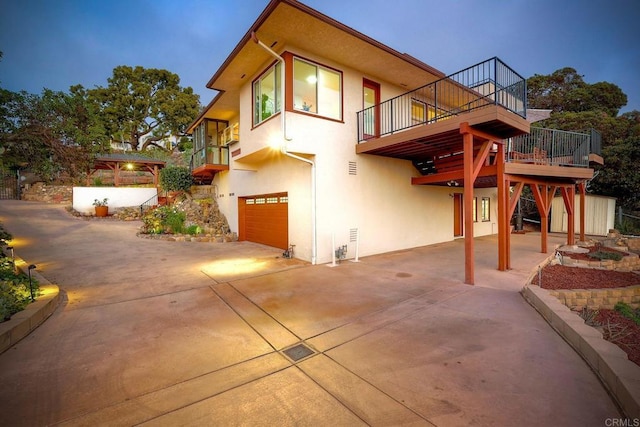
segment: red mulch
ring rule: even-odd
[[[555,265],[551,265],[542,269],[542,289],[595,289],[625,287],[636,285],[640,285],[640,274],[629,272],[622,272]],[[625,317],[620,313],[614,310],[600,309],[596,321],[603,325],[605,330],[604,338],[614,343],[628,354],[628,359],[640,366],[640,327],[632,320]],[[538,285],[537,275],[531,283]],[[573,259],[575,254],[570,254]],[[610,335],[606,331],[611,331]]]
[[[605,331],[604,338],[612,342],[628,354],[628,359],[640,366],[640,327],[632,320],[627,318],[620,313],[614,310],[601,309],[596,317],[596,321],[603,325]]]
[[[547,289],[595,289],[625,287],[636,285],[640,285],[640,275],[632,272],[622,272],[607,270],[602,270],[556,265],[551,265],[542,269],[542,288]],[[538,285],[538,276],[533,279],[532,284]]]

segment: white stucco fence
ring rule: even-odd
[[[73,187],[72,207],[76,211],[84,213],[94,213],[94,202],[96,198],[101,201],[106,197],[108,200],[107,204],[111,215],[116,208],[127,207],[136,207],[152,199],[151,204],[157,204],[157,188],[133,188],[111,187]]]

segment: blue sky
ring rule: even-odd
[[[526,79],[535,74],[547,74],[564,67],[574,67],[589,84],[606,80],[617,85],[628,95],[628,103],[621,112],[640,110],[640,1],[635,0],[365,0],[302,0],[305,4],[401,52],[405,52],[448,74],[497,55]],[[72,85],[81,84],[88,88],[106,85],[114,67],[124,65],[166,69],[179,75],[183,86],[191,86],[206,105],[216,93],[204,86],[268,3],[266,0],[4,0],[0,10],[0,50],[5,54],[0,63],[0,87],[10,90],[40,93],[43,88],[65,91]]]

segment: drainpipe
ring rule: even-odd
[[[283,142],[279,150],[286,156],[307,163],[311,166],[311,201],[312,205],[311,209],[312,219],[312,252],[311,261],[312,265],[316,264],[317,253],[316,224],[316,173],[315,162],[311,160],[288,152],[286,146],[286,142],[293,140],[287,136],[285,110],[285,63],[284,59],[269,47],[259,40],[255,32],[251,32],[251,39],[279,61],[281,65],[281,126]]]

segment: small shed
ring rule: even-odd
[[[592,195],[589,194],[585,196],[585,234],[597,236],[606,236],[610,229],[614,229],[616,199],[611,197]],[[567,233],[567,214],[563,199],[562,197],[555,197],[552,202],[550,217],[550,232]],[[580,208],[580,196],[576,194],[575,200],[574,231],[579,234],[580,228],[579,216]]]
[[[140,171],[152,174],[154,186],[158,186],[159,178],[159,171],[166,166],[166,162],[164,161],[143,156],[138,154],[128,154],[110,153],[108,154],[100,154],[96,156],[92,167],[88,170],[87,177],[87,185],[90,185],[90,181],[94,173],[99,170],[109,170],[113,171],[114,182],[114,186],[118,187],[121,183],[120,176],[121,172],[130,171]]]

